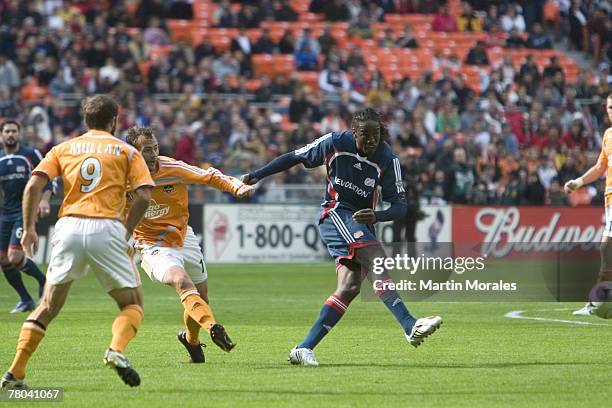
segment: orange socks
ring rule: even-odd
[[[207,331],[216,323],[211,309],[207,303],[201,298],[196,288],[191,288],[182,291],[179,295],[186,314],[196,323]],[[196,343],[191,336],[195,335],[196,339],[199,334],[192,332],[190,325],[194,325],[189,323],[189,319],[184,316],[184,318],[187,330],[187,338],[190,344],[194,344]]]
[[[201,327],[199,323],[192,319],[188,312],[185,309],[183,317],[186,330],[185,333],[187,342],[193,345],[199,345],[199,335]]]
[[[19,337],[15,358],[9,370],[16,378],[21,379],[25,378],[25,368],[30,357],[36,349],[45,334],[45,328],[39,323],[33,320],[26,320],[22,327]]]
[[[139,327],[140,327],[143,317],[143,309],[138,305],[133,304],[124,307],[114,321],[112,327],[112,339],[110,347],[112,349],[123,353],[129,343],[135,336]]]

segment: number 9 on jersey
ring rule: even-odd
[[[80,170],[80,175],[84,182],[85,183],[81,184],[80,191],[84,193],[88,193],[94,190],[99,183],[102,175],[102,167],[100,162],[97,158],[89,157],[82,162]]]

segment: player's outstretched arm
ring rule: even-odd
[[[151,198],[151,194],[152,186],[142,186],[133,192],[134,199],[127,216],[124,224],[127,232],[126,240],[130,238],[135,228],[139,223],[144,215],[149,205]]]
[[[266,177],[289,169],[297,164],[302,163],[302,159],[293,151],[278,157],[266,165],[254,171],[244,175],[241,178],[242,182],[248,185],[252,185]]]
[[[605,173],[607,168],[607,163],[599,160],[595,165],[588,170],[580,177],[576,179],[571,180],[566,183],[564,187],[565,192],[569,194],[585,185],[586,185],[595,181],[602,177]]]
[[[23,234],[21,240],[21,244],[27,256],[31,258],[36,251],[38,244],[38,238],[35,227],[37,209],[41,199],[42,191],[48,183],[48,178],[38,174],[33,174],[25,187],[23,199],[23,208],[22,206],[24,220],[23,229]]]
[[[185,184],[201,184],[210,186],[221,191],[228,192],[238,198],[246,198],[252,196],[255,190],[253,187],[244,183],[237,178],[225,174],[216,168],[210,167],[204,170],[198,167],[188,165],[180,161],[180,165],[176,168],[180,173],[181,178]]]

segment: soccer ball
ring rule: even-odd
[[[591,302],[593,314],[605,319],[612,319],[612,282],[606,281],[605,282],[601,282],[594,287],[591,292]]]
[[[612,317],[612,302],[591,302],[593,314],[605,319],[611,319]]]

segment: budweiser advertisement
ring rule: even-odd
[[[521,256],[527,253],[545,253],[570,252],[577,248],[584,250],[596,249],[602,237],[604,225],[604,212],[602,208],[592,207],[573,208],[535,207],[472,207],[454,206],[452,220],[452,241],[456,244],[479,244],[483,254],[497,258],[502,258],[510,255]]]

